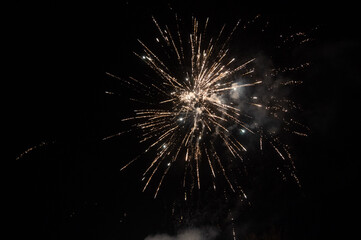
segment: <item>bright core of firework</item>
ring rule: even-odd
[[[153,78],[151,82],[140,81],[132,77],[126,82],[137,89],[144,91],[144,96],[156,96],[157,102],[155,107],[135,110],[135,115],[122,121],[132,121],[134,127],[142,130],[139,142],[147,142],[148,146],[144,153],[155,151],[154,157],[142,176],[145,183],[143,191],[147,188],[156,173],[160,170],[161,174],[155,193],[156,197],[165,177],[175,162],[182,161],[184,169],[183,186],[186,190],[188,185],[191,190],[195,187],[201,188],[200,168],[202,160],[207,163],[209,172],[212,177],[213,188],[216,189],[215,180],[217,176],[223,176],[231,190],[239,193],[241,197],[246,197],[242,189],[236,181],[232,181],[227,172],[228,166],[232,161],[243,162],[243,156],[247,149],[243,143],[234,135],[230,129],[236,126],[243,135],[248,133],[259,136],[259,149],[262,150],[263,141],[267,140],[281,158],[290,160],[292,172],[294,167],[287,145],[281,143],[274,130],[268,130],[256,122],[256,117],[252,116],[239,107],[239,99],[234,100],[231,96],[232,91],[237,91],[243,88],[252,88],[263,83],[263,79],[256,79],[252,75],[254,71],[254,57],[238,64],[236,59],[230,56],[230,52],[227,46],[233,34],[240,22],[233,28],[229,35],[223,38],[224,25],[215,37],[206,39],[207,19],[202,29],[196,19],[192,18],[192,31],[187,35],[182,35],[179,26],[180,20],[176,19],[177,29],[172,33],[168,26],[161,28],[157,21],[153,18],[154,23],[160,35],[156,41],[164,53],[159,55],[140,40],[138,40],[143,49],[141,54],[134,53],[153,70],[157,77]],[[282,100],[276,101],[273,97],[263,101],[256,96],[242,96],[243,102],[248,108],[261,109],[268,112],[267,116],[286,123],[288,132],[291,120],[280,117],[279,111],[287,112],[286,104],[293,105],[289,100]],[[225,161],[214,143],[214,139],[219,139],[226,150],[232,157]],[[237,83],[235,79],[242,79],[243,83]],[[122,168],[123,169],[133,162],[137,157]],[[185,199],[188,197],[185,190]]]

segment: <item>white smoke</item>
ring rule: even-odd
[[[199,229],[195,228],[190,228],[192,229],[187,229],[179,232],[179,234],[172,236],[165,234],[158,234],[146,237],[145,240],[210,240],[215,239],[218,233],[214,228],[203,228]]]
[[[230,92],[230,96],[232,100],[238,100],[241,96],[243,93],[245,89],[242,87],[240,87],[238,86],[243,84],[240,82],[234,82],[236,83],[232,83],[232,90]]]

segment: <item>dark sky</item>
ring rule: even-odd
[[[17,1],[9,10],[11,16],[7,19],[9,43],[6,47],[11,75],[6,81],[10,82],[9,96],[12,133],[14,144],[13,159],[26,149],[43,141],[50,143],[15,162],[11,180],[11,201],[12,217],[10,223],[14,226],[13,239],[29,238],[42,239],[144,239],[147,235],[162,232],[171,233],[176,229],[169,214],[172,205],[166,192],[157,200],[153,200],[150,193],[141,193],[142,186],[136,166],[126,173],[119,173],[120,166],[138,149],[131,139],[117,139],[105,142],[99,140],[121,129],[119,119],[131,109],[127,102],[121,101],[127,93],[121,92],[121,85],[104,74],[111,71],[124,78],[139,70],[139,63],[132,52],[140,47],[135,39],[153,37],[149,29],[152,14],[167,20],[168,2],[118,1],[79,1],[75,4],[71,1],[53,1],[33,3]],[[302,104],[304,111],[300,116],[311,129],[311,134],[307,139],[295,140],[296,165],[303,188],[276,179],[260,178],[249,188],[253,203],[252,207],[231,206],[237,216],[236,229],[242,235],[269,233],[272,226],[282,233],[283,239],[326,239],[331,236],[347,237],[356,232],[359,206],[357,184],[360,166],[358,153],[360,129],[359,118],[359,101],[360,77],[359,52],[360,43],[357,37],[357,7],[345,2],[314,5],[314,1],[293,2],[273,1],[269,2],[219,1],[212,3],[185,1],[171,4],[174,10],[184,17],[196,16],[201,18],[210,17],[217,25],[234,23],[240,18],[251,18],[260,13],[274,24],[274,33],[288,31],[290,26],[307,31],[318,25],[318,31],[313,33],[314,41],[305,48],[291,54],[297,59],[310,59],[311,65],[302,76],[304,83],[296,94],[296,100]],[[104,90],[118,90],[123,98],[105,95]],[[198,218],[207,207],[194,209]]]

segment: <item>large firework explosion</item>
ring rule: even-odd
[[[264,56],[251,57],[239,56],[232,51],[231,44],[232,37],[240,28],[244,29],[259,18],[259,15],[243,25],[240,20],[229,31],[224,24],[217,33],[208,33],[209,18],[202,23],[192,16],[191,30],[183,30],[184,23],[176,14],[174,28],[163,26],[152,16],[157,34],[150,44],[138,39],[141,49],[134,54],[151,69],[151,74],[140,78],[129,77],[128,81],[107,72],[110,77],[118,78],[132,89],[136,97],[131,99],[143,107],[134,110],[134,115],[121,120],[132,124],[129,130],[104,138],[106,139],[140,129],[139,142],[146,144],[145,151],[125,165],[122,170],[140,158],[150,161],[143,174],[144,191],[150,186],[153,178],[157,176],[154,197],[156,197],[164,181],[172,168],[183,173],[180,181],[183,187],[185,201],[194,189],[202,187],[202,177],[208,175],[207,183],[211,182],[216,191],[218,179],[223,179],[228,189],[246,200],[247,196],[241,186],[239,176],[247,175],[247,168],[244,162],[249,151],[262,151],[266,143],[286,163],[277,168],[284,178],[291,176],[300,185],[299,181],[295,173],[295,165],[288,145],[283,138],[290,134],[305,136],[308,128],[296,121],[293,114],[299,107],[283,94],[279,94],[284,89],[301,82],[278,77],[280,72],[298,70],[308,66],[307,62],[295,67],[279,68],[266,64]],[[299,32],[283,38],[284,42],[300,37],[300,44],[310,40],[305,33]]]

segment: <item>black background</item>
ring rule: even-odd
[[[118,1],[76,1],[54,1],[30,3],[16,1],[9,9],[10,15],[6,22],[8,42],[4,49],[9,53],[6,62],[10,63],[9,76],[5,81],[9,83],[5,103],[10,110],[11,134],[14,141],[13,161],[24,150],[43,141],[51,143],[44,148],[35,150],[15,163],[11,178],[11,224],[14,228],[13,239],[29,238],[48,239],[143,239],[150,234],[174,231],[171,220],[167,217],[170,207],[166,204],[167,194],[154,201],[151,194],[141,192],[141,184],[136,166],[126,174],[119,173],[120,166],[137,150],[129,139],[120,139],[103,142],[98,140],[119,131],[119,118],[129,110],[129,102],[121,102],[118,98],[104,94],[106,90],[119,88],[118,83],[106,76],[105,71],[124,77],[139,70],[138,61],[132,52],[139,47],[136,40],[150,35],[151,15],[162,16],[168,8],[168,2]],[[356,6],[347,2],[325,3],[276,1],[266,2],[227,1],[203,2],[185,1],[171,4],[176,12],[187,17],[193,14],[201,18],[209,17],[219,24],[232,23],[245,16],[250,18],[260,13],[286,30],[291,24],[305,30],[319,25],[315,40],[305,54],[310,57],[312,63],[307,72],[297,100],[303,105],[304,112],[302,117],[311,129],[311,135],[305,140],[296,143],[296,163],[303,188],[264,185],[251,193],[254,204],[246,210],[239,210],[236,228],[241,234],[257,233],[274,224],[282,229],[284,239],[326,239],[333,235],[343,239],[357,232],[358,205],[359,145],[360,128],[358,100],[360,85],[359,47]],[[273,184],[281,184],[275,179]]]

